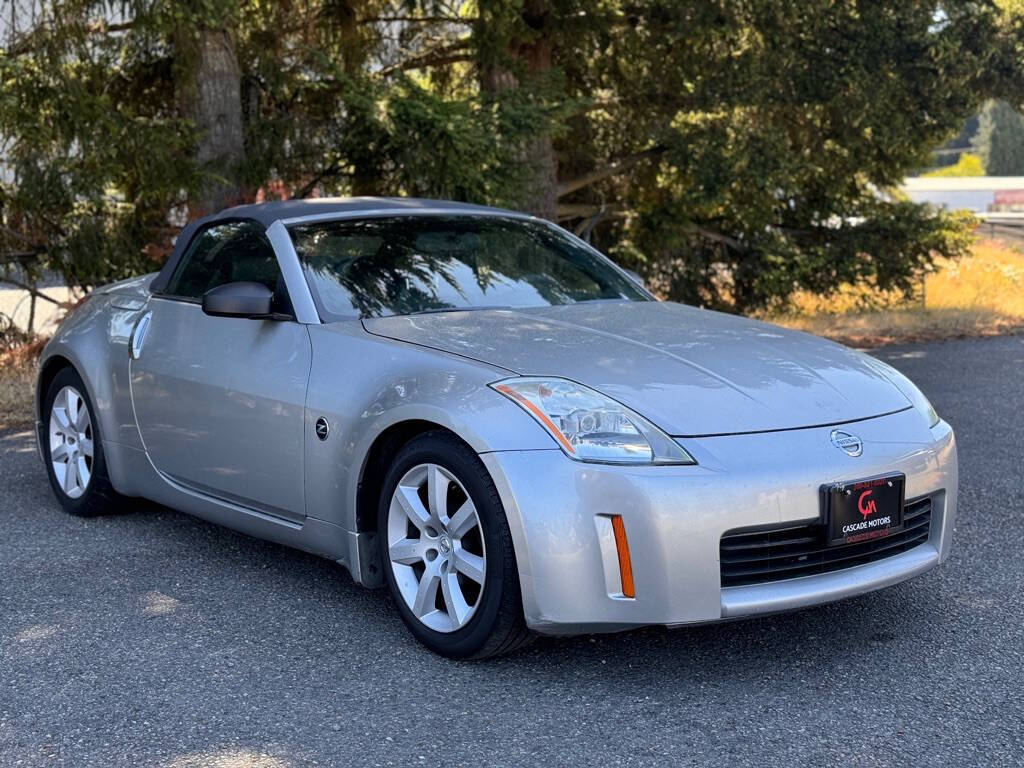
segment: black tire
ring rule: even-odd
[[[94,408],[84,383],[78,373],[73,368],[67,367],[58,372],[51,382],[43,400],[42,416],[43,424],[41,444],[47,475],[54,493],[64,510],[70,514],[82,517],[92,517],[117,511],[122,507],[125,498],[115,491],[108,476],[99,425]],[[91,435],[93,443],[93,456],[91,462],[91,475],[82,495],[77,498],[70,497],[64,490],[55,474],[51,461],[49,434],[54,401],[63,388],[72,386],[81,396],[88,410],[91,426]]]
[[[377,536],[385,580],[397,608],[408,628],[419,641],[438,654],[455,659],[480,659],[511,653],[529,644],[534,636],[525,626],[519,580],[511,534],[499,495],[489,474],[477,455],[453,434],[443,431],[432,431],[416,437],[400,450],[385,476],[379,508]],[[452,632],[439,632],[423,624],[406,604],[397,586],[388,551],[388,515],[392,495],[399,481],[412,468],[425,463],[437,464],[453,474],[464,487],[476,508],[487,553],[484,584],[473,614],[466,625]]]

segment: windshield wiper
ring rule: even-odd
[[[469,306],[441,308],[430,308],[408,313],[408,315],[415,315],[450,312],[463,312],[487,310],[510,310],[512,306],[506,305],[483,305],[481,306]]]

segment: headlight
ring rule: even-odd
[[[654,463],[695,464],[695,460],[677,443],[643,417],[615,401],[577,383],[557,378],[523,377],[494,382],[490,386],[522,407],[550,434],[569,457],[578,461],[626,464],[650,464]]]

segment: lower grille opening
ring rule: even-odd
[[[904,530],[883,538],[828,548],[826,527],[818,522],[796,526],[777,527],[723,534],[720,544],[721,585],[725,587],[766,583],[831,572],[884,559],[907,551],[926,542],[930,532],[932,502],[930,496],[907,502],[904,506]]]

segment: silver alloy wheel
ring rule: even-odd
[[[452,632],[461,628],[471,619],[482,598],[486,571],[486,555],[480,522],[476,508],[462,484],[451,472],[438,465],[430,463],[414,466],[401,479],[394,490],[389,508],[387,529],[389,558],[398,590],[409,609],[426,626],[438,632]]]
[[[73,386],[65,386],[58,393],[52,405],[49,421],[49,445],[51,465],[58,484],[66,495],[75,500],[85,493],[91,478],[94,456],[93,432],[88,408],[81,394]]]

